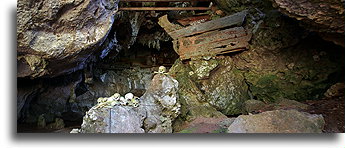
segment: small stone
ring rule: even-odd
[[[70,133],[80,133],[80,129],[72,129]]]
[[[324,93],[325,97],[330,98],[335,97],[344,96],[344,91],[345,87],[344,83],[337,83],[333,85]]]
[[[133,98],[135,96],[131,93],[127,93],[125,96],[125,99],[129,100]]]

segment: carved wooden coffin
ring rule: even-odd
[[[196,58],[204,56],[215,56],[215,55],[244,50],[248,47],[248,43],[251,38],[251,34],[247,34],[246,30],[242,27],[237,27],[218,31],[213,31],[189,37],[180,38],[174,41],[174,47],[175,51],[179,54],[180,58],[184,60],[185,59]]]
[[[247,30],[240,26],[243,22],[248,11],[243,11],[232,15],[228,16],[218,19],[183,28],[180,26],[172,24],[168,21],[166,16],[160,17],[159,23],[168,33],[174,40],[173,42],[175,51],[177,52],[182,60],[193,58],[199,58],[205,56],[213,56],[226,53],[244,50],[248,47],[248,43],[251,38],[251,34],[246,31]]]

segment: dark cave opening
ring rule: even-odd
[[[146,22],[141,25],[137,36],[131,36],[134,30],[131,27],[131,22],[118,20],[114,22],[113,26],[107,38],[115,44],[109,50],[107,54],[104,58],[96,58],[96,60],[92,60],[87,64],[86,68],[73,73],[52,78],[46,78],[30,79],[24,78],[18,79],[18,88],[23,89],[31,87],[35,89],[34,91],[30,90],[26,93],[20,94],[24,101],[18,116],[18,132],[50,132],[55,129],[39,128],[37,126],[39,116],[43,115],[46,125],[54,124],[55,118],[61,118],[64,122],[65,129],[79,127],[82,122],[82,118],[89,109],[96,104],[97,97],[106,97],[118,92],[123,95],[126,93],[131,92],[137,96],[140,96],[144,94],[153,76],[153,72],[157,70],[159,66],[165,66],[169,68],[174,64],[175,60],[179,57],[174,50],[171,40],[163,29],[157,24],[158,20],[156,17],[146,17]],[[134,43],[129,43],[135,38]],[[100,54],[95,53],[95,56]]]

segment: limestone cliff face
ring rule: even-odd
[[[113,17],[117,9],[117,0],[97,0],[93,1],[89,0],[47,0],[31,1],[19,0],[17,7],[17,45],[18,77],[26,77],[55,76],[68,73],[83,68],[86,60],[103,42],[110,30],[113,23]]]

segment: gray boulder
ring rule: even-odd
[[[311,114],[294,110],[277,110],[273,111],[268,111],[260,114],[250,115],[242,115],[236,118],[234,122],[230,125],[228,129],[228,133],[322,133],[325,123],[324,119],[322,115]]]
[[[83,133],[144,133],[144,130],[141,128],[142,124],[141,119],[139,115],[136,110],[131,107],[123,106],[116,106],[112,108],[100,108],[96,109],[95,107],[91,108],[84,117],[80,132]]]

